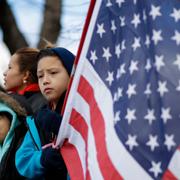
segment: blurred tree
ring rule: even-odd
[[[60,22],[62,11],[62,0],[44,0],[44,12],[40,35],[38,44],[37,45],[38,48],[43,48],[45,44],[45,43],[44,39],[49,41],[54,44],[55,44],[58,38],[61,28]],[[28,44],[25,38],[21,32],[18,27],[14,16],[9,5],[6,0],[0,0],[0,26],[2,30],[3,34],[3,40],[9,49],[11,53],[13,53],[19,48],[26,46],[28,46]]]

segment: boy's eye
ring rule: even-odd
[[[44,76],[42,75],[39,75],[37,76],[39,80],[41,78]]]
[[[55,74],[58,73],[54,71],[52,72],[51,73],[51,74]]]

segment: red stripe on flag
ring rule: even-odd
[[[82,167],[81,162],[79,158],[78,153],[75,146],[71,144],[66,140],[65,140],[61,149],[61,153],[63,157],[65,162],[66,162],[66,164],[70,177],[74,177],[70,179],[77,180],[84,180],[83,168]]]
[[[87,144],[88,140],[88,126],[85,121],[83,117],[82,117],[80,113],[79,113],[74,109],[72,109],[70,120],[70,122],[69,122],[74,128],[75,129],[79,132],[84,140],[85,144],[86,158],[86,178],[84,178],[88,180],[91,179],[90,176],[88,168],[88,164],[87,160],[88,156],[88,150],[87,152],[88,142]]]
[[[177,180],[177,179],[170,170],[166,170],[166,172],[164,174],[162,179],[165,180]]]
[[[94,96],[94,92],[93,89],[86,79],[82,76],[80,78],[80,82],[78,87],[78,91],[81,96],[86,100],[90,107],[90,114],[91,124],[95,140],[96,147],[97,153],[97,157],[100,169],[103,176],[106,180],[112,179],[114,180],[119,179],[117,180],[123,179],[112,163],[109,157],[107,150],[105,138],[106,137],[105,132],[105,123],[101,112],[98,106]]]

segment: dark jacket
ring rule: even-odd
[[[32,84],[28,85],[25,88],[19,91],[18,90],[18,94],[24,96],[27,100],[29,104],[30,105],[34,115],[41,107],[42,107],[47,104],[47,100],[45,99],[40,91],[39,87],[37,83]]]
[[[65,93],[61,96],[54,113],[48,105],[43,106],[36,116],[35,120],[36,126],[38,130],[42,145],[43,146],[49,143],[50,143],[57,137],[60,125],[61,125],[62,116],[60,115],[63,104]],[[45,180],[49,180],[54,179],[54,180],[58,179],[65,180],[67,179],[67,169],[63,159],[60,153],[60,151],[57,156],[56,152],[50,152],[52,151],[51,149],[47,149],[47,151],[42,152],[41,163],[42,165],[47,167],[48,171],[45,171]],[[49,156],[49,159],[46,163],[46,160]],[[53,163],[53,167],[51,167],[52,165]]]
[[[31,105],[32,110],[34,114],[38,112],[37,111],[43,107],[43,106],[47,104],[47,102],[41,93],[41,92],[38,91],[34,92],[28,91],[24,93],[24,96],[27,100],[29,104],[30,105]]]
[[[18,180],[25,179],[24,177],[19,174],[15,166],[15,155],[16,151],[20,145],[23,140],[25,134],[27,130],[25,123],[26,110],[20,106],[18,102],[8,95],[2,92],[0,92],[0,111],[7,112],[11,114],[12,116],[11,126],[9,131],[4,141],[1,145],[1,152],[0,171],[0,180]]]

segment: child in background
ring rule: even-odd
[[[24,137],[27,130],[27,129],[24,122],[26,114],[26,110],[20,106],[20,104],[13,98],[5,93],[1,91],[0,92],[0,179],[2,180],[6,180],[19,179],[17,180],[25,179],[24,177],[20,175],[16,169],[15,164],[15,153],[22,141]]]
[[[2,148],[2,145],[8,132],[10,128],[11,122],[11,118],[12,120],[11,114],[10,114],[7,112],[0,112],[0,144]],[[0,161],[3,154],[2,152],[0,155]]]
[[[66,49],[62,48],[50,48],[48,49],[41,50],[38,56],[37,73],[39,86],[42,93],[49,103],[49,105],[44,107],[38,112],[36,117],[27,119],[30,129],[27,133],[23,142],[21,146],[18,150],[16,154],[16,166],[20,174],[28,178],[43,179],[67,179],[67,171],[62,157],[59,150],[53,148],[53,142],[58,133],[62,118],[60,114],[64,99],[65,95],[69,82],[72,68],[75,57],[73,54]]]
[[[12,56],[9,63],[8,68],[4,73],[4,85],[5,89],[7,92],[21,95],[25,97],[30,105],[34,113],[47,103],[41,93],[39,89],[37,75],[36,76],[37,64],[37,56],[39,52],[39,50],[35,48],[25,47],[17,50]]]

